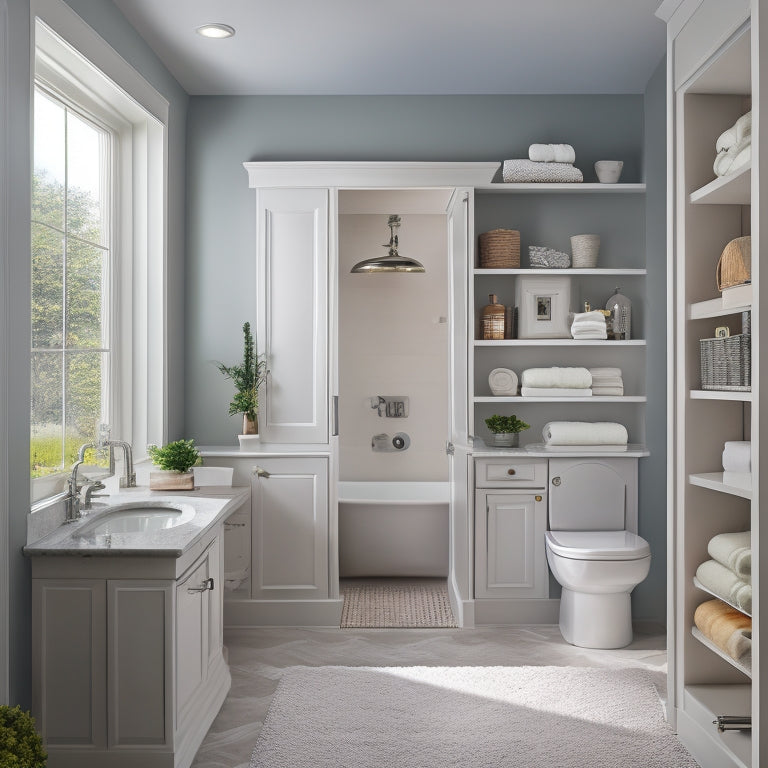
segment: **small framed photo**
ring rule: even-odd
[[[547,321],[551,321],[552,317],[552,313],[551,309],[552,305],[552,297],[540,295],[535,297],[536,305],[536,322]]]
[[[570,331],[568,323],[568,315],[570,307],[570,278],[558,276],[521,276],[516,279],[515,292],[515,301],[518,312],[518,338],[523,339],[550,338],[570,338]]]
[[[725,326],[720,326],[715,329],[715,338],[726,338],[730,336],[730,332],[729,327]]]

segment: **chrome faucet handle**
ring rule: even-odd
[[[87,510],[91,508],[92,504],[92,498],[96,497],[97,498],[105,496],[109,494],[94,494],[93,491],[102,490],[106,487],[103,482],[96,480],[97,481],[86,482],[83,486],[81,492],[82,501],[80,509],[83,510]]]

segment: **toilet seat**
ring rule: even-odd
[[[650,556],[650,546],[642,537],[628,531],[547,531],[546,533],[546,544],[554,555],[575,560],[601,560],[612,561],[635,560]]]

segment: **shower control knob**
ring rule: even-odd
[[[392,441],[394,447],[398,449],[402,449],[405,445],[405,441],[403,437],[397,434]]]
[[[557,487],[561,485],[561,479],[558,475],[552,479],[552,485]]]

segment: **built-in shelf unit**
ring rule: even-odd
[[[765,718],[759,681],[760,633],[755,631],[751,653],[735,660],[699,631],[693,619],[697,607],[715,595],[695,577],[700,564],[711,558],[707,546],[715,534],[751,530],[753,622],[759,621],[759,478],[756,447],[759,428],[759,277],[756,257],[752,261],[752,302],[729,307],[720,296],[715,279],[718,260],[725,246],[735,238],[751,234],[753,253],[758,254],[759,209],[752,205],[761,188],[756,166],[751,164],[730,175],[716,178],[713,169],[718,137],[751,109],[758,126],[759,94],[752,86],[758,84],[760,37],[752,11],[762,2],[710,0],[694,3],[666,0],[657,13],[668,23],[669,189],[670,324],[668,442],[669,557],[668,586],[669,719],[690,751],[703,768],[757,768],[768,765],[768,740],[760,737]],[[705,389],[702,384],[700,339],[713,339],[716,327],[727,326],[732,335],[742,333],[744,314],[748,312],[752,369],[751,391]],[[722,472],[722,455],[725,442],[752,439],[752,477]],[[753,716],[752,730],[719,732],[715,721],[718,715]],[[752,150],[755,159],[760,136],[753,131]]]
[[[519,230],[521,243],[521,267],[504,269],[481,268],[479,248],[475,249],[475,263],[471,273],[469,306],[475,308],[469,331],[470,399],[470,433],[489,438],[483,420],[494,413],[515,414],[532,426],[520,436],[523,444],[540,442],[542,426],[552,420],[620,421],[627,425],[632,443],[645,444],[645,374],[646,342],[643,336],[646,281],[645,228],[645,187],[644,183],[494,184],[475,187],[475,235],[497,228]],[[571,311],[582,311],[586,300],[596,309],[602,308],[618,287],[632,302],[631,338],[624,340],[606,340],[559,338],[538,338],[487,340],[480,338],[479,319],[490,294],[496,294],[501,304],[514,307],[516,281],[526,276],[570,278]],[[623,372],[624,396],[550,397],[502,397],[491,394],[488,376],[496,368],[509,368],[519,376],[527,368],[552,366],[619,367]],[[529,245],[544,245],[570,254],[570,235],[594,233],[602,237],[596,268],[529,268],[528,250]]]

